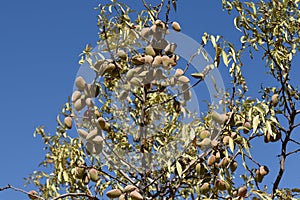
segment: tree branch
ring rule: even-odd
[[[286,156],[288,156],[292,154],[296,153],[300,151],[300,149],[298,149],[293,151],[292,151],[286,154]]]
[[[65,193],[67,194],[63,194],[59,196],[52,199],[53,200],[57,200],[62,199],[66,197],[81,197],[79,196],[84,197],[88,197],[89,200],[100,200],[96,197],[92,196],[85,193]]]
[[[156,16],[155,17],[152,11],[149,7],[147,3],[146,4],[145,0],[142,0],[144,6],[147,10],[150,15],[156,20],[157,19]]]
[[[290,138],[290,141],[295,143],[299,145],[300,145],[300,142],[296,141],[295,140]]]
[[[5,187],[1,188],[0,187],[0,191],[5,191],[3,190],[11,189],[15,191],[20,192],[25,194],[30,195],[37,198],[37,200],[45,200],[45,199],[39,196],[31,194],[28,192],[19,188],[17,188],[9,184]]]
[[[67,194],[63,194],[56,197],[51,200],[56,200],[61,199],[67,197],[87,197],[91,200],[100,200],[97,197],[89,195],[90,194],[82,193],[65,193]],[[26,191],[19,188],[17,188],[9,184],[8,185],[2,188],[0,188],[0,191],[2,191],[6,190],[11,189],[15,191],[23,193],[27,195],[29,195],[33,197],[37,198],[37,200],[45,200],[45,199],[37,195],[30,194],[30,193]]]

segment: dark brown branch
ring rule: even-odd
[[[287,151],[286,153],[287,147],[287,145],[290,140],[291,135],[293,128],[292,130],[293,123],[294,125],[295,116],[295,112],[291,114],[289,124],[290,129],[287,131],[286,136],[282,143],[281,149],[281,153],[280,168],[276,179],[273,185],[273,198],[275,194],[281,180],[284,172],[285,170],[285,162],[287,155]]]
[[[275,64],[280,74],[277,78],[276,76],[273,77],[280,81],[281,88],[279,93],[282,92],[282,96],[284,101],[284,105],[285,111],[287,111],[288,115],[286,116],[289,123],[289,128],[286,132],[286,134],[285,138],[282,142],[281,149],[281,153],[280,168],[275,181],[273,185],[272,192],[272,198],[274,198],[274,196],[283,176],[285,169],[285,163],[287,155],[287,151],[286,153],[288,142],[290,141],[291,135],[292,132],[295,127],[294,122],[295,118],[299,111],[297,111],[294,104],[292,100],[292,96],[289,90],[288,85],[289,87],[288,78],[283,77],[282,68],[281,70],[280,65],[274,57],[271,52],[270,47],[269,37],[266,37],[266,42],[267,48],[263,48]]]
[[[100,169],[99,170],[99,171],[112,179],[116,180],[117,181],[122,184],[126,185],[126,183],[119,179],[115,177],[104,171]]]
[[[168,0],[167,6],[166,17],[166,23],[170,22],[169,21],[169,16],[171,8],[171,0]]]
[[[147,10],[150,15],[156,20],[157,19],[156,16],[155,17],[152,11],[149,7],[147,3],[146,4],[145,0],[142,0],[144,6]]]
[[[98,198],[85,193],[66,193],[52,199],[53,200],[64,199],[62,198],[69,197],[87,197],[91,200],[99,200]],[[38,200],[45,200],[45,199],[37,195],[30,194],[30,193],[26,191],[19,188],[13,187],[13,186],[8,184],[6,187],[0,188],[0,191],[2,191],[6,190],[11,189],[15,191],[23,193],[27,195],[29,195],[36,198]]]
[[[295,143],[299,145],[300,145],[300,142],[296,141],[295,140],[290,138],[290,141]]]
[[[292,151],[286,154],[286,157],[290,155],[294,154],[300,151],[300,149],[299,149]]]
[[[261,165],[251,157],[249,155],[245,154],[244,155],[254,163],[260,167]]]
[[[57,200],[62,199],[68,197],[88,197],[89,200],[100,200],[96,197],[92,196],[85,193],[65,193],[67,194],[63,194],[57,197],[53,198],[53,200]]]
[[[298,128],[296,127],[300,126],[300,123],[298,123],[294,125],[293,128]]]
[[[0,188],[0,191],[5,191],[3,190],[11,189],[15,191],[20,192],[25,194],[30,195],[37,198],[37,200],[45,200],[45,199],[39,196],[31,194],[28,192],[19,188],[13,187],[12,185],[8,184],[6,187]]]

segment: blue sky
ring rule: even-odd
[[[0,150],[1,154],[0,177],[0,187],[10,184],[22,188],[24,183],[23,178],[36,169],[43,156],[42,144],[40,138],[33,138],[34,128],[40,125],[44,125],[47,131],[54,133],[56,126],[56,116],[64,102],[71,93],[76,73],[79,67],[78,62],[78,56],[87,43],[96,44],[97,38],[97,12],[92,9],[100,2],[95,0],[86,1],[82,0],[66,0],[62,1],[56,0],[49,1],[33,0],[26,1],[16,0],[4,0],[1,5],[0,12],[1,35],[0,40],[0,84],[1,88],[0,99],[0,106],[1,112],[0,119],[1,131]],[[222,11],[221,1],[201,0],[178,0],[178,13],[170,16],[181,23],[183,33],[199,41],[203,32],[223,35],[228,41],[238,42],[240,33],[233,29],[233,17]],[[261,65],[261,61],[249,61],[246,65],[245,71],[250,90],[249,95],[256,96],[261,82],[268,83],[269,79],[264,78],[265,68]],[[268,149],[262,146],[258,146],[258,161],[264,161],[270,164],[271,173],[266,181],[272,182],[275,174],[278,170],[278,159],[270,157],[269,154],[279,149],[268,146]],[[287,173],[285,181],[281,184],[286,186],[299,185],[300,174]],[[0,199],[28,199],[25,195],[12,191],[0,192]],[[289,170],[296,172],[297,155],[289,160]],[[227,70],[223,68],[220,72],[224,75],[225,85],[229,86]],[[127,4],[139,7],[136,0],[130,0]]]

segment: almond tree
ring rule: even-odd
[[[290,73],[299,47],[299,33],[300,25],[299,1],[295,0],[250,1],[222,0],[223,9],[234,16],[234,25],[241,34],[240,44],[233,44],[221,36],[215,36],[204,32],[198,48],[185,62],[175,50],[181,47],[167,36],[181,32],[181,25],[170,18],[170,11],[185,4],[179,4],[174,0],[163,0],[157,5],[152,5],[142,0],[143,10],[135,12],[125,4],[117,1],[104,5],[98,5],[99,41],[95,49],[88,44],[81,54],[80,64],[90,70],[91,74],[79,73],[75,81],[75,89],[57,117],[58,126],[56,134],[47,134],[43,127],[36,128],[35,135],[42,136],[46,153],[40,169],[28,177],[27,182],[36,186],[37,190],[27,191],[8,185],[0,190],[12,189],[27,194],[30,199],[102,199],[106,198],[131,199],[261,199],[293,199],[299,195],[300,188],[280,188],[289,157],[299,152],[300,142],[295,139],[295,132],[300,123],[295,119],[299,113],[297,103],[300,95],[296,85],[292,84]],[[248,67],[243,61],[246,57],[263,60],[269,76],[274,78],[276,84],[261,88],[258,98],[249,98],[247,84],[243,74],[243,67]],[[214,82],[216,93],[220,101],[208,103],[206,113],[194,112],[189,105],[198,85],[203,84],[207,80]],[[255,148],[252,141],[257,141],[267,148],[270,143],[276,143],[280,148],[278,169],[270,169],[263,163],[258,162],[250,152]],[[220,67],[226,67],[232,79],[232,86],[225,91],[219,88],[210,73]],[[206,63],[202,70],[194,73],[192,64],[200,56]],[[268,175],[269,170],[279,170],[272,184],[265,184],[264,177]],[[204,49],[206,46],[214,49],[214,56],[212,60]],[[287,151],[292,143],[296,150]],[[252,55],[256,50],[261,57]],[[274,161],[278,160],[274,152]]]

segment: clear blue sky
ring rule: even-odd
[[[97,38],[97,12],[92,9],[100,2],[95,0],[88,1],[84,0],[54,0],[50,1],[32,0],[27,1],[19,0],[2,0],[0,10],[0,23],[1,27],[0,48],[0,84],[1,88],[0,97],[0,106],[1,112],[0,119],[1,131],[0,150],[1,154],[0,175],[0,187],[10,184],[22,188],[24,183],[23,178],[28,176],[32,171],[36,170],[39,163],[44,157],[40,138],[33,138],[34,128],[40,125],[44,125],[47,131],[54,133],[56,126],[55,118],[60,108],[72,91],[73,83],[78,67],[78,56],[86,43],[96,44]],[[182,23],[182,32],[199,41],[201,34],[205,31],[212,34],[220,34],[230,41],[239,41],[239,34],[233,27],[233,17],[222,11],[221,1],[201,0],[178,0],[178,12],[172,18]],[[248,82],[253,82],[249,87],[251,96],[256,96],[261,82],[268,83],[268,79],[263,78],[265,68],[254,61],[249,61],[245,69]],[[270,166],[271,172],[267,181],[272,182],[275,174],[278,170],[278,159],[267,154],[278,150],[268,146],[269,150],[262,146],[258,147],[258,161],[266,161]],[[291,186],[299,185],[300,176],[297,169],[297,156],[289,160],[289,170],[293,170],[297,174],[287,173],[285,181],[282,185]],[[7,200],[28,199],[25,195],[12,191],[0,192],[0,199]],[[126,2],[139,8],[142,4],[138,5],[139,0],[131,0]],[[227,86],[228,86],[228,77],[226,69],[221,69]]]

